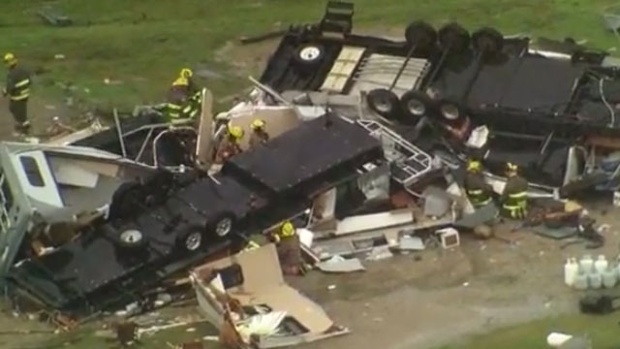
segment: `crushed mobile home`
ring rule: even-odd
[[[62,158],[45,145],[23,145],[36,149],[36,153],[26,152],[9,157],[11,166],[5,165],[6,187],[13,196],[7,200],[9,213],[20,212],[24,216],[10,223],[7,236],[15,239],[7,244],[8,254],[4,266],[10,284],[52,307],[76,314],[91,312],[118,302],[124,302],[167,275],[203,259],[212,252],[238,240],[237,236],[257,232],[306,210],[315,196],[337,185],[356,180],[372,166],[379,168],[384,160],[380,143],[355,123],[327,115],[302,124],[274,138],[267,147],[246,152],[225,163],[219,174],[182,180],[166,170],[156,170],[102,151],[76,147],[59,148],[78,159],[61,163]],[[61,223],[72,222],[77,207],[88,211],[105,210],[104,222],[75,227],[72,232],[64,230],[65,240],[53,243],[40,254],[27,253],[14,259],[23,239],[30,250],[33,243],[50,234],[52,222],[44,219],[46,211],[56,219],[61,219],[48,206],[67,213]],[[42,216],[36,229],[23,222],[30,219],[27,208],[34,204],[41,206],[37,211]],[[131,168],[143,169],[143,176],[130,172]],[[76,203],[79,198],[89,200],[89,206]],[[35,199],[41,197],[56,201],[41,203]],[[22,196],[29,198],[28,202],[16,201]],[[81,160],[89,152],[96,154]],[[317,154],[311,150],[325,149]],[[96,191],[107,194],[97,196]]]

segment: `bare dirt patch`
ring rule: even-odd
[[[507,227],[501,228],[503,235],[518,239],[518,243],[512,246],[498,240],[481,242],[470,238],[463,239],[461,247],[451,251],[424,251],[419,260],[411,255],[397,256],[390,260],[366,263],[368,270],[359,274],[339,275],[324,275],[316,273],[302,279],[291,280],[296,286],[321,302],[339,323],[349,326],[354,333],[349,336],[334,339],[332,345],[339,348],[378,347],[389,349],[430,348],[449,343],[464,336],[482,333],[501,327],[565,313],[577,311],[576,304],[579,294],[565,287],[563,283],[563,263],[567,257],[604,253],[610,258],[618,254],[618,235],[613,228],[619,222],[611,213],[601,218],[601,223],[613,224],[607,236],[608,242],[601,251],[584,250],[583,246],[572,246],[562,250],[559,243],[527,232],[510,233]],[[319,343],[309,348],[321,348],[324,343]],[[328,285],[335,285],[336,289],[329,291]]]

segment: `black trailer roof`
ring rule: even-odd
[[[366,130],[356,124],[335,116],[324,116],[308,122],[275,138],[266,145],[238,155],[224,165],[222,172],[228,174],[251,181],[275,193],[282,193],[303,186],[311,180],[321,177],[325,173],[339,166],[347,165],[360,166],[369,161],[373,161],[382,157],[382,148],[380,142],[369,134]]]
[[[471,56],[462,58],[468,62],[464,67],[460,61],[446,67],[432,84],[445,98],[452,99],[467,96],[465,103],[471,108],[492,107],[526,111],[531,110],[548,113],[563,112],[568,106],[571,101],[576,82],[584,74],[584,67],[566,61],[528,54],[522,55],[513,55],[505,54],[499,61],[486,63],[481,67],[480,72],[476,75],[477,65]]]
[[[84,297],[92,301],[97,301],[92,293],[109,286],[122,287],[118,285],[117,280],[126,278],[137,271],[158,264],[165,267],[175,250],[175,241],[179,231],[192,224],[204,224],[207,220],[224,211],[234,212],[237,217],[244,217],[248,214],[251,191],[233,179],[218,175],[217,182],[207,179],[199,180],[179,190],[163,205],[146,211],[126,221],[102,225],[49,253],[32,260],[27,260],[12,268],[11,277],[50,306],[64,308]],[[120,232],[132,229],[141,231],[149,242],[149,248],[129,261],[118,257],[119,248],[115,243]],[[173,231],[166,231],[166,223],[181,214],[183,222],[176,225]],[[152,283],[157,283],[165,274],[153,278]],[[209,254],[210,249],[198,254],[204,256]],[[218,248],[219,244],[212,244],[209,248]],[[107,300],[111,297],[102,297]]]

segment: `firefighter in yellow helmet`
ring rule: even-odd
[[[303,261],[301,256],[300,241],[294,224],[290,221],[285,221],[280,226],[273,236],[273,238],[277,246],[277,252],[282,270],[285,275],[298,275],[304,272]]]
[[[27,113],[27,106],[30,94],[31,78],[29,72],[18,64],[18,61],[15,55],[7,52],[4,56],[4,63],[7,69],[6,85],[3,91],[3,95],[9,98],[9,110],[13,117],[15,122],[15,131],[19,134],[28,134],[30,130],[30,124]]]
[[[187,83],[188,95],[193,95],[199,92],[200,88],[196,85],[193,79],[193,72],[191,69],[187,68],[182,68],[179,74],[179,78],[185,79]]]
[[[260,145],[262,145],[268,142],[270,138],[269,134],[265,131],[266,124],[264,120],[260,119],[254,119],[251,124],[250,127],[252,131],[249,141],[249,145],[250,149],[252,149]]]
[[[234,156],[242,152],[242,149],[239,142],[243,139],[245,132],[241,127],[228,124],[227,128],[227,132],[225,137],[220,144],[217,151],[216,156],[216,163],[222,163]]]
[[[472,204],[476,209],[490,204],[493,200],[493,196],[494,194],[492,186],[486,182],[482,173],[482,163],[478,160],[470,159],[467,164],[467,171],[464,182],[464,187],[468,198]]]
[[[197,117],[200,111],[201,96],[200,91],[193,81],[192,79],[193,73],[190,68],[184,68],[179,72],[179,76],[173,81],[168,93],[167,110],[167,116],[168,122],[171,122],[182,120],[193,119]]]
[[[507,163],[506,168],[507,181],[501,196],[502,209],[501,210],[503,217],[515,219],[524,219],[527,214],[527,193],[529,186],[528,182],[525,179],[518,175],[518,166],[512,163]]]

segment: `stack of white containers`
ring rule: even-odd
[[[614,288],[620,281],[620,258],[611,264],[604,255],[599,255],[595,260],[589,255],[584,255],[579,261],[575,258],[568,258],[564,268],[565,285],[580,290],[606,288]]]

